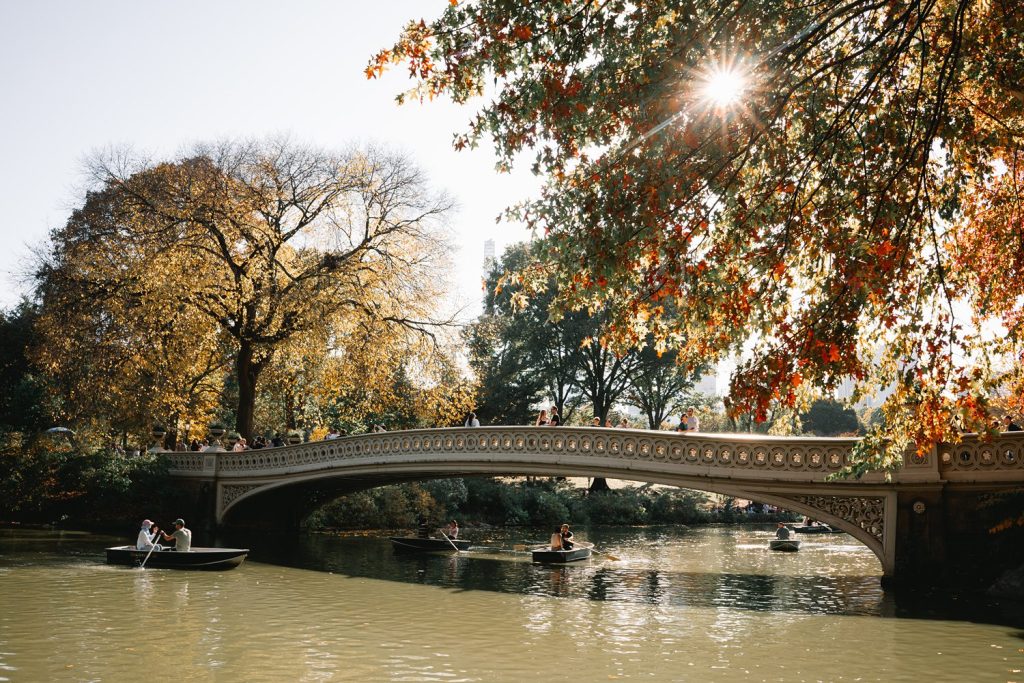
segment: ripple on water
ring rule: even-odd
[[[298,568],[250,562],[231,572],[192,573],[103,566],[100,552],[81,545],[78,556],[5,550],[0,556],[2,603],[0,614],[0,675],[15,680],[136,680],[139,659],[172,663],[177,681],[257,680],[336,681],[341,680],[514,681],[549,674],[555,662],[581,680],[626,679],[717,681],[750,680],[1012,680],[1012,669],[1023,667],[1017,630],[949,619],[881,618],[905,610],[880,591],[871,554],[843,542],[839,550],[812,543],[813,553],[779,556],[763,549],[767,532],[721,533],[710,530],[623,542],[601,539],[621,562],[597,560],[569,567],[546,567],[491,551],[482,555],[399,557],[379,539],[309,539],[280,550]]]

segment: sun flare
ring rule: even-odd
[[[710,72],[702,89],[703,98],[708,102],[720,108],[730,107],[738,103],[746,91],[747,85],[746,79],[742,73],[733,68],[723,68]]]

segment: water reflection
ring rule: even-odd
[[[794,680],[1016,680],[1024,664],[1020,610],[972,606],[978,621],[1014,623],[1017,629],[958,621],[964,615],[923,598],[893,598],[879,589],[876,563],[870,553],[849,542],[811,544],[796,557],[775,556],[764,549],[767,530],[732,529],[603,531],[591,538],[623,559],[564,566],[534,565],[525,553],[501,552],[524,538],[496,538],[483,549],[458,555],[396,554],[386,539],[326,537],[255,539],[253,560],[230,572],[181,572],[104,566],[102,548],[122,539],[42,534],[24,539],[0,530],[0,680],[135,680],[139,663],[158,651],[181,653],[173,662],[176,680],[399,680],[460,681],[524,680],[549,675],[552,661],[584,680],[620,678],[705,681]]]
[[[797,555],[766,552],[770,532],[763,529],[712,528],[696,530],[630,529],[591,535],[604,547],[614,548],[618,562],[596,557],[582,563],[560,566],[531,563],[529,553],[502,550],[522,541],[513,535],[489,539],[489,544],[460,554],[395,552],[386,538],[318,535],[280,538],[279,543],[254,550],[251,559],[360,577],[430,585],[466,591],[485,591],[609,602],[807,614],[955,619],[1024,626],[1024,612],[1004,602],[939,594],[895,595],[882,591],[876,559],[867,549],[847,537],[811,539]],[[245,538],[231,538],[231,545],[247,543]]]

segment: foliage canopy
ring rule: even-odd
[[[544,238],[543,260],[518,276],[539,290],[552,274],[559,283],[552,314],[607,304],[613,313],[612,342],[625,348],[648,337],[678,348],[691,365],[744,350],[747,354],[731,381],[732,408],[765,417],[773,400],[796,407],[807,398],[809,385],[828,390],[851,378],[861,391],[891,385],[885,429],[864,442],[879,464],[893,464],[909,443],[922,448],[953,435],[953,422],[978,431],[989,427],[988,400],[1007,388],[1022,407],[1022,341],[1024,177],[1024,17],[1017,0],[927,0],[912,3],[682,0],[576,2],[481,0],[450,4],[436,21],[409,23],[395,45],[370,59],[368,77],[404,61],[417,83],[410,95],[426,99],[444,94],[461,103],[492,91],[455,145],[462,148],[490,136],[504,168],[526,151],[548,181],[540,197],[511,211]],[[730,99],[719,96],[724,80],[745,88]]]
[[[93,161],[96,186],[64,226],[56,231],[36,273],[41,305],[37,358],[67,399],[65,405],[83,415],[105,415],[128,424],[205,422],[216,409],[228,378],[237,392],[236,428],[246,438],[253,434],[258,382],[268,380],[287,403],[289,388],[301,383],[303,392],[331,392],[358,387],[367,395],[390,385],[396,366],[436,330],[434,316],[446,251],[441,228],[451,201],[429,190],[423,174],[404,157],[373,148],[334,153],[273,139],[265,142],[230,142],[198,147],[176,159],[154,163],[114,156]]]

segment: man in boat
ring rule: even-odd
[[[136,548],[138,550],[148,551],[152,550],[157,551],[162,550],[162,546],[154,543],[158,536],[159,528],[153,524],[150,520],[146,519],[142,523],[137,539]]]
[[[175,551],[184,552],[190,552],[192,532],[185,527],[185,523],[183,519],[179,518],[174,521],[175,532],[169,536],[165,531],[163,535],[165,541],[175,540]]]
[[[779,522],[776,533],[776,538],[780,540],[788,540],[790,537],[790,530],[783,522]]]
[[[418,520],[418,524],[417,537],[424,539],[429,538],[430,534],[430,528],[428,521],[424,515],[419,515]]]
[[[562,524],[559,532],[561,548],[563,550],[570,550],[574,547],[573,536],[573,532],[570,531],[568,524]]]

